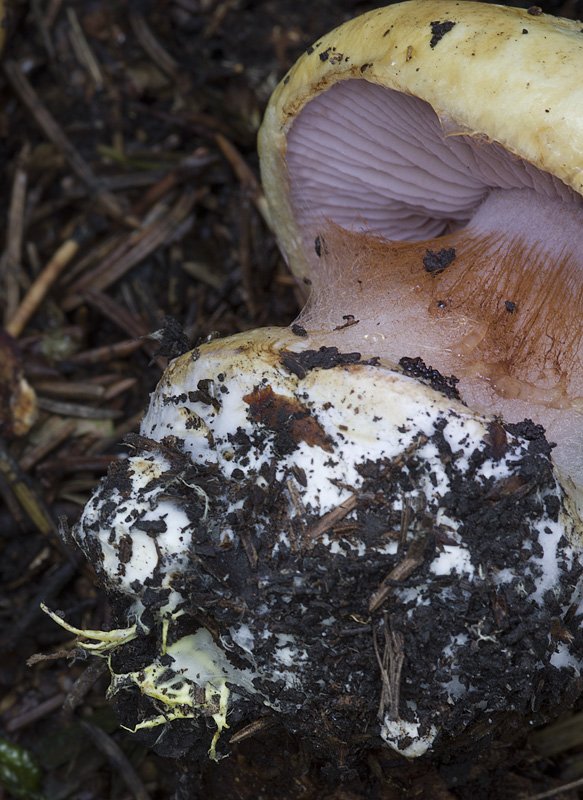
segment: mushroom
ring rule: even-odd
[[[218,758],[230,750],[225,729],[253,731],[273,722],[301,738],[322,762],[351,764],[376,747],[388,745],[407,758],[440,753],[454,739],[475,750],[513,715],[535,724],[557,714],[577,696],[583,663],[582,534],[576,491],[558,472],[540,421],[578,420],[580,368],[577,325],[581,205],[577,149],[582,35],[577,24],[497,6],[416,0],[363,15],[322,39],[303,56],[273,95],[260,136],[263,179],[276,231],[295,274],[313,290],[298,323],[210,342],[172,361],[155,392],[128,461],[112,466],[71,535],[91,560],[110,597],[118,629],[106,632],[74,630],[86,650],[107,656],[121,720],[172,754]],[[564,437],[559,447],[564,471],[580,482],[578,458]],[[378,167],[388,149],[392,165]]]
[[[404,356],[419,357],[444,373],[458,376],[461,398],[471,407],[515,422],[529,416],[544,425],[550,440],[558,443],[553,459],[578,485],[583,482],[583,442],[573,432],[581,429],[583,406],[583,165],[583,87],[579,79],[583,56],[582,23],[489,4],[427,1],[399,4],[363,15],[323,37],[301,57],[273,94],[259,137],[262,177],[278,237],[296,277],[312,285],[311,299],[299,322],[324,342],[397,361]]]

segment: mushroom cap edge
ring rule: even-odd
[[[289,188],[285,159],[287,134],[296,117],[308,102],[340,80],[361,79],[420,98],[432,106],[447,133],[477,134],[499,143],[511,152],[556,176],[583,196],[583,86],[578,77],[583,69],[583,24],[544,14],[538,16],[521,9],[464,0],[460,3],[437,0],[412,0],[372,11],[350,20],[321,38],[303,54],[275,90],[268,105],[258,139],[263,184],[277,235],[297,278],[309,277],[309,269],[289,199]],[[446,22],[455,23],[448,29],[435,27]]]

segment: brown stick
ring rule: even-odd
[[[73,48],[78,59],[87,69],[95,85],[95,89],[102,89],[104,84],[104,80],[102,72],[98,62],[86,38],[76,13],[72,7],[68,6],[67,11],[68,20],[71,26],[71,40]]]
[[[26,451],[19,461],[19,465],[24,471],[28,471],[43,458],[65,441],[73,434],[78,424],[76,420],[63,420],[55,429],[38,444]]]
[[[135,770],[127,757],[112,738],[100,728],[94,724],[82,721],[81,725],[84,731],[91,739],[96,747],[106,758],[119,775],[129,789],[135,800],[150,800],[150,796],[137,772]]]
[[[356,507],[358,500],[358,495],[353,494],[345,501],[321,518],[317,524],[306,534],[308,538],[313,540],[319,537],[347,515],[351,511]]]
[[[150,331],[137,319],[133,316],[122,306],[109,296],[100,292],[92,290],[87,290],[82,294],[82,299],[109,319],[127,334],[136,338],[143,337],[142,346],[151,358],[154,358],[157,346],[153,341],[147,338]],[[155,361],[163,372],[167,365],[167,359],[163,357],[157,357]]]
[[[55,527],[49,513],[42,500],[28,480],[19,465],[0,442],[0,472],[7,485],[8,490],[18,505],[26,514],[40,532],[46,535],[55,532]]]
[[[131,27],[139,43],[155,64],[172,80],[177,81],[179,77],[179,64],[162,46],[156,38],[148,26],[142,14],[135,11],[129,13],[129,19]]]
[[[106,345],[74,354],[67,359],[69,363],[78,364],[94,364],[111,361],[117,358],[124,358],[130,355],[136,350],[144,346],[144,339],[134,339],[124,340],[110,345]]]
[[[255,176],[242,156],[233,144],[224,136],[220,133],[216,133],[215,138],[216,142],[224,156],[232,168],[240,182],[249,187],[252,200],[270,230],[273,230],[270,213],[265,196],[261,187]]]
[[[43,702],[27,710],[18,716],[10,720],[5,724],[5,728],[8,733],[13,733],[36,723],[42,718],[61,708],[66,697],[65,693],[59,692]]]
[[[573,782],[561,784],[550,790],[534,795],[529,796],[526,800],[552,800],[557,797],[559,793],[561,793],[583,787],[583,777]]]
[[[80,278],[69,290],[69,294],[62,303],[62,307],[68,311],[77,307],[82,301],[81,294],[89,290],[102,290],[109,287],[173,235],[191,211],[200,194],[186,190],[170,211],[147,228],[141,231],[133,233],[103,262]]]
[[[24,226],[24,213],[26,200],[27,182],[26,164],[31,150],[30,144],[26,142],[23,147],[18,157],[12,189],[8,219],[6,247],[2,261],[2,267],[5,277],[6,308],[5,315],[8,320],[15,311],[19,298],[18,273],[20,269]]]
[[[406,555],[404,559],[392,569],[382,582],[371,599],[369,605],[369,612],[373,613],[382,605],[384,601],[395,589],[395,583],[400,583],[410,576],[424,561],[423,553],[426,545],[427,537],[421,536],[411,542]]]
[[[385,612],[383,631],[384,631],[385,645],[382,657],[378,645],[376,627],[373,631],[373,646],[381,674],[382,687],[378,715],[379,720],[383,720],[386,712],[391,720],[397,720],[399,716],[399,707],[401,672],[404,661],[404,638],[402,634],[393,632],[387,615]]]
[[[78,251],[79,243],[74,239],[68,239],[63,243],[49,262],[42,271],[26,294],[15,314],[8,322],[5,327],[7,332],[14,338],[18,338],[26,325],[41,303],[49,290],[59,275]]]

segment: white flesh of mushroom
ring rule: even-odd
[[[135,727],[152,727],[173,719],[212,715],[218,727],[208,752],[215,758],[218,737],[241,690],[278,711],[301,710],[301,702],[285,703],[286,690],[308,697],[319,674],[314,664],[312,635],[273,633],[269,603],[256,606],[244,622],[232,622],[228,629],[229,647],[216,643],[203,628],[165,646],[169,629],[190,606],[188,554],[194,553],[201,529],[208,530],[217,552],[241,550],[244,537],[234,521],[251,487],[266,499],[266,511],[253,519],[253,541],[271,547],[270,559],[287,558],[294,548],[320,547],[339,560],[386,558],[385,571],[400,558],[399,535],[390,531],[390,518],[406,515],[406,506],[424,509],[440,542],[429,557],[422,585],[390,589],[411,620],[431,602],[455,603],[448,580],[491,586],[491,591],[520,586],[535,615],[544,612],[549,598],[579,565],[578,535],[568,513],[568,501],[554,478],[536,491],[541,495],[523,521],[522,547],[502,562],[484,561],[470,541],[451,496],[458,481],[472,481],[487,497],[520,480],[522,460],[529,457],[529,441],[507,431],[503,453],[490,450],[493,422],[417,380],[380,364],[363,362],[356,356],[328,368],[307,366],[323,352],[312,350],[314,342],[283,330],[269,329],[214,343],[173,361],[154,395],[141,429],[151,451],[130,457],[122,472],[120,492],[114,475],[93,498],[75,531],[75,539],[90,555],[106,587],[134,598],[126,617],[144,632],[163,626],[162,661],[136,673],[113,674],[111,695],[131,685],[167,708],[162,715],[152,715]],[[409,475],[414,485],[386,500],[387,532],[372,540],[354,531],[339,535],[325,521],[335,514],[346,523],[359,518],[355,498],[366,490],[367,465],[399,463],[400,480]],[[462,621],[444,634],[435,667],[439,689],[452,707],[469,701],[479,676],[465,675],[460,663],[469,649],[489,636]],[[411,758],[431,748],[441,728],[440,715],[420,711],[410,697],[400,711],[381,709],[379,734],[389,745]],[[178,484],[187,493],[195,475],[213,474],[218,486],[194,492],[201,510],[198,521],[168,494]],[[579,673],[583,661],[571,650],[549,642],[546,659],[570,674]],[[287,509],[276,526],[268,511],[271,488],[265,476],[271,468],[274,481],[286,487]],[[291,579],[290,602],[302,604],[307,580],[299,564]],[[341,619],[334,613],[319,623],[318,643],[332,636]],[[173,467],[166,448],[173,447],[194,470],[190,477]],[[362,678],[357,671],[346,674],[346,693],[358,693]],[[562,608],[578,601],[574,585],[569,593],[560,588]],[[146,591],[160,592],[161,600],[143,613]],[[384,603],[382,587],[367,599],[371,610]],[[294,542],[293,525],[303,525],[303,543]],[[270,576],[257,574],[269,597]],[[269,646],[269,658],[259,656],[259,642]],[[416,537],[414,530],[401,532],[407,542]],[[510,665],[505,680],[511,686],[514,679]],[[240,497],[237,484],[247,487]]]

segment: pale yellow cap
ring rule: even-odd
[[[295,274],[301,278],[309,274],[302,243],[290,204],[285,157],[287,132],[306,103],[339,81],[357,78],[421,98],[432,106],[446,129],[481,134],[543,170],[553,174],[583,195],[583,23],[477,1],[412,0],[363,14],[319,39],[297,62],[276,89],[270,101],[259,136],[262,178],[275,230]]]

